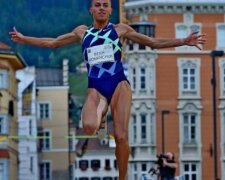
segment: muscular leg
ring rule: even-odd
[[[114,125],[114,133],[116,145],[116,150],[115,152],[117,160],[119,171],[119,180],[125,180],[127,172],[127,167],[128,163],[129,155],[128,134],[128,128],[130,115],[131,101],[131,91],[130,86],[127,81],[123,81],[118,84],[118,85],[115,91],[110,104]]]
[[[91,135],[95,134],[99,127],[101,122],[103,116],[104,117],[106,115],[108,107],[107,101],[97,90],[93,89],[88,89],[88,92],[87,97],[82,110],[81,117],[83,125],[84,132],[89,135]]]

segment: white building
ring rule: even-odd
[[[18,88],[18,138],[19,136],[18,143],[19,160],[18,177],[19,180],[38,180],[39,178],[38,162],[37,145],[37,136],[36,113],[36,92],[35,71],[35,67],[29,67],[22,70],[17,71],[16,76],[19,81]]]

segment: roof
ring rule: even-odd
[[[148,3],[161,4],[159,3],[168,4],[172,3],[175,4],[173,3],[178,4],[224,4],[225,2],[225,0],[198,0],[199,1],[193,0],[156,0],[158,1],[154,0],[127,0],[126,3],[136,2],[137,4],[144,3]]]
[[[0,63],[0,69],[4,69],[8,70],[9,68],[9,67],[5,65]]]
[[[10,49],[13,49],[9,46],[1,42],[0,43],[0,49],[12,50]]]
[[[20,69],[26,67],[27,65],[25,61],[21,55],[13,50],[11,47],[1,42],[0,43],[0,58],[2,58],[10,60],[10,62],[14,67],[16,69]]]
[[[53,68],[37,68],[36,71],[36,80],[37,86],[63,86],[63,73],[61,69]]]

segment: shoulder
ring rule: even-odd
[[[88,27],[85,25],[79,25],[81,26],[76,26],[78,27],[74,28],[73,32],[75,32],[86,31]]]
[[[72,33],[76,36],[78,36],[80,40],[82,39],[85,33],[88,28],[88,27],[84,25],[79,25],[81,26],[77,26],[77,27],[73,29]]]
[[[115,29],[120,29],[126,31],[134,31],[134,29],[130,26],[128,24],[120,23],[115,25],[114,24]]]
[[[119,23],[119,24],[114,25],[114,27],[119,36],[121,37],[130,33],[130,32],[134,32],[135,31],[132,27],[128,25],[123,23]]]

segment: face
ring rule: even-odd
[[[92,15],[95,21],[104,22],[104,21],[108,21],[110,15],[112,11],[111,4],[111,0],[92,0],[92,4],[90,8],[90,12]]]
[[[168,160],[172,160],[173,158],[173,154],[170,152],[166,153],[167,157],[168,155]]]

